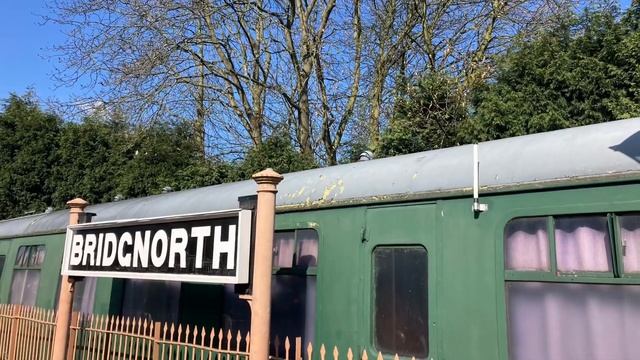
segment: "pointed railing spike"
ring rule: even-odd
[[[286,336],[285,339],[284,346],[285,352],[284,357],[285,355],[285,360],[289,360],[290,358],[290,350],[291,346],[290,341],[288,336]]]
[[[307,351],[307,359],[310,360],[312,359],[313,350],[313,346],[312,346],[311,342],[309,342],[306,349]]]
[[[215,335],[215,330],[212,326],[209,337],[210,340],[209,343],[209,347],[212,348],[213,348],[214,339]]]

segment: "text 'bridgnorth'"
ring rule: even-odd
[[[69,266],[112,268],[163,268],[186,269],[188,265],[188,256],[194,258],[192,266],[196,269],[221,269],[221,257],[226,259],[226,264],[222,264],[228,270],[235,269],[236,238],[236,224],[221,226],[200,226],[165,229],[128,231],[120,232],[77,233],[73,235],[69,257]]]

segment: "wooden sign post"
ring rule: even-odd
[[[66,360],[66,355],[67,345],[71,315],[73,303],[75,279],[64,274],[62,277],[56,317],[56,321],[55,334],[52,355],[52,360]],[[75,225],[79,223],[80,217],[84,212],[84,210],[88,204],[84,199],[76,198],[66,203],[70,207],[69,220],[69,225]]]
[[[269,356],[270,322],[272,258],[275,221],[275,211],[277,186],[284,178],[270,168],[251,176],[258,185],[257,194],[256,225],[254,256],[254,263],[252,283],[251,310],[251,335],[250,360],[267,360]]]

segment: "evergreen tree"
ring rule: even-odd
[[[57,140],[61,123],[60,119],[53,115],[40,110],[32,95],[27,95],[22,97],[12,94],[6,102],[0,114],[0,218],[13,217],[35,212],[41,212],[52,204],[52,195],[55,184],[52,174],[52,170],[56,162],[57,148]]]
[[[299,171],[317,167],[317,165],[314,159],[296,151],[291,143],[287,134],[283,134],[276,132],[262,142],[262,144],[252,148],[247,153],[244,159],[239,165],[234,173],[234,180],[241,180],[249,179],[251,175],[267,168],[272,168],[276,171],[282,174],[290,172]]]
[[[409,87],[403,94],[397,98],[393,116],[388,127],[383,134],[376,156],[391,156],[441,148],[455,145],[458,126],[467,114],[456,92],[456,84],[454,80],[441,74],[427,74]]]
[[[188,188],[216,184],[226,180],[229,172],[228,166],[222,162],[205,159],[202,155],[200,146],[195,139],[193,127],[186,123],[172,125],[159,123],[146,127],[133,128],[127,143],[126,155],[128,159],[118,179],[118,193],[127,198],[144,196],[161,193],[165,188],[169,187],[176,191]]]
[[[123,122],[104,120],[97,117],[87,117],[80,123],[65,123],[60,134],[58,153],[58,161],[55,168],[56,186],[53,196],[56,208],[62,208],[68,200],[79,196],[93,204],[111,201],[117,193],[118,181],[123,175],[124,168],[128,160],[126,152],[128,138],[127,125]]]
[[[485,86],[475,97],[475,113],[462,128],[460,139],[465,142],[481,141],[553,130],[639,116],[640,110],[640,36],[638,30],[638,8],[633,6],[620,21],[615,10],[604,10],[594,13],[587,12],[573,22],[544,34],[533,42],[521,44],[501,60],[495,81]]]

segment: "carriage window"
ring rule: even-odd
[[[571,216],[569,217],[558,217],[555,221],[555,234],[557,265],[559,271],[564,272],[584,271],[603,272],[612,272],[612,256],[607,216]]]
[[[506,282],[509,353],[509,360],[543,359],[548,360],[583,359],[603,360],[607,359],[628,360],[637,359],[640,352],[637,325],[640,320],[640,285],[622,285],[575,283],[532,282]]]
[[[315,229],[303,229],[294,231],[276,232],[274,240],[273,257],[273,266],[277,268],[307,268],[317,266],[318,248],[318,235]]]
[[[93,312],[97,282],[97,278],[93,277],[86,277],[81,280],[75,282],[75,288],[73,302],[73,311],[89,314]],[[58,297],[56,295],[56,300]],[[59,292],[59,286],[58,289]]]
[[[122,315],[127,316],[139,317],[156,321],[176,322],[178,319],[178,313],[180,298],[181,283],[174,281],[140,280],[142,279],[126,279],[124,283],[124,291],[122,303]]]
[[[376,349],[386,353],[423,358],[428,355],[428,321],[427,252],[423,247],[378,247],[373,250],[374,314],[374,338]]]
[[[4,255],[0,255],[0,278],[1,280],[3,269],[4,269],[5,259],[6,261],[6,256]]]
[[[274,253],[273,266],[281,268],[288,268],[292,267],[293,263],[295,244],[295,232],[280,232],[275,234],[274,243]]]
[[[523,218],[515,219],[509,222],[505,230],[505,266],[507,270],[534,271],[549,271],[549,256],[547,228],[547,221],[546,217],[535,217],[533,218]]]
[[[46,251],[44,245],[37,245],[35,246],[23,246],[19,247],[16,258],[11,287],[10,299],[10,303],[15,304],[21,304],[31,306],[35,305],[38,286],[39,286],[41,268],[44,261]]]
[[[620,223],[620,232],[622,243],[622,248],[624,268],[625,273],[640,273],[640,215],[635,214],[633,215],[625,215],[619,217]]]
[[[536,217],[513,220],[505,226],[505,287],[509,352],[509,360],[540,358],[552,360],[589,358],[594,359],[635,359],[640,351],[640,344],[637,340],[637,332],[632,325],[640,319],[640,283],[629,277],[622,279],[626,273],[640,273],[640,216],[636,214],[610,214]],[[550,259],[548,268],[530,270],[533,260],[541,256],[533,253],[539,251]],[[528,266],[513,266],[514,263],[526,263],[512,253],[517,247],[523,257],[530,256]],[[554,231],[543,237],[535,234],[541,234],[543,228],[553,225]],[[526,242],[523,238],[529,239],[528,248],[521,244]],[[537,242],[542,243],[537,247],[530,244]],[[617,224],[619,231],[612,231]],[[550,268],[551,272],[539,273]]]
[[[300,336],[304,343],[313,342],[315,335],[316,301],[316,271],[318,264],[318,248],[319,238],[316,229],[297,229],[299,230],[276,232],[274,240],[273,259],[274,273],[272,277],[271,326],[271,332],[273,339],[277,336],[281,339],[288,337],[292,339]],[[273,353],[284,353],[284,342],[281,340],[279,349],[275,349],[275,343],[271,344]]]

